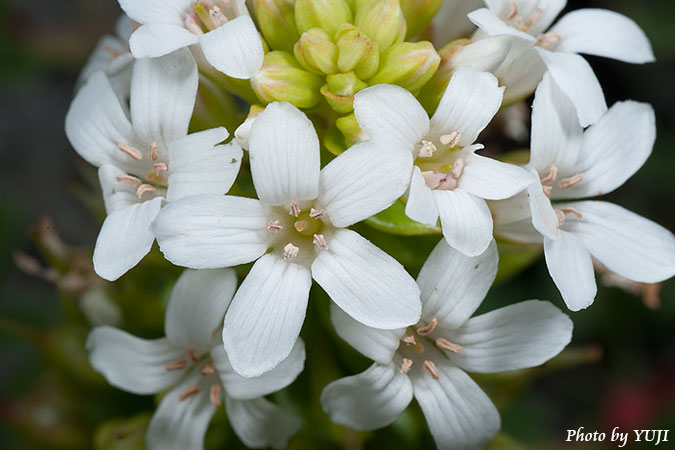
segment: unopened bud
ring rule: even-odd
[[[378,72],[368,81],[370,85],[383,83],[398,85],[412,92],[416,92],[424,86],[434,74],[438,67],[441,59],[431,43],[426,41],[413,43],[405,42],[396,44],[382,53]]]
[[[406,30],[406,22],[400,5],[398,0],[371,0],[358,5],[354,24],[360,28],[367,36],[377,43],[380,51],[383,51],[399,41],[400,42],[405,38]]]
[[[338,56],[337,67],[340,72],[348,72],[353,70],[360,79],[367,79],[373,76],[377,70],[379,63],[379,52],[377,44],[362,32],[359,28],[349,24],[343,24],[338,31],[335,36],[338,52]]]
[[[313,28],[322,28],[331,36],[333,36],[341,24],[352,22],[352,14],[348,3],[344,0],[295,0],[295,15],[297,30],[302,33]]]
[[[337,69],[337,60],[338,50],[328,34],[322,28],[315,28],[303,33],[300,39],[294,46],[294,54],[298,62],[306,69],[319,74],[328,74],[335,73]]]
[[[320,100],[319,90],[322,84],[320,77],[302,69],[291,54],[281,51],[273,51],[265,55],[262,67],[250,80],[252,87],[259,99],[265,103],[276,101],[286,101],[299,108],[309,108],[315,106]]]
[[[367,139],[367,137],[360,127],[355,117],[354,112],[346,116],[341,117],[336,120],[336,126],[342,133],[349,143],[353,144]]]
[[[259,26],[266,41],[273,50],[283,50],[288,52],[292,52],[293,46],[300,36],[297,30],[294,11],[294,0],[257,0],[255,3],[255,11]]]
[[[321,88],[321,93],[325,98],[333,110],[340,114],[346,114],[353,111],[353,106],[354,94],[368,86],[365,82],[362,81],[352,72],[328,75],[326,78],[327,84]]]
[[[444,0],[400,0],[401,7],[406,21],[407,29],[406,37],[409,38],[417,36],[424,31],[440,8]]]
[[[263,106],[253,104],[250,108],[248,115],[244,122],[235,129],[234,137],[243,149],[248,150],[248,140],[253,123],[259,114],[265,110]]]

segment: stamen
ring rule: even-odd
[[[282,230],[283,228],[279,220],[274,220],[276,221],[271,221],[265,224],[264,227],[265,229],[276,232]]]
[[[560,180],[558,184],[561,189],[565,189],[569,188],[582,181],[584,177],[583,173],[578,173],[570,177]]]
[[[297,203],[295,202],[291,202],[289,211],[289,215],[296,217],[298,217],[301,211]]]
[[[118,147],[119,150],[125,153],[134,160],[141,160],[143,156],[140,150],[137,149],[133,147],[123,144],[119,144]]]
[[[215,373],[215,371],[213,367],[209,362],[200,369],[200,374],[204,376],[209,375]]]
[[[419,149],[417,156],[423,158],[425,158],[432,157],[434,152],[437,150],[436,146],[430,141],[426,140],[421,140],[420,142],[421,146]]]
[[[563,225],[565,222],[565,213],[562,211],[558,209],[555,209],[554,211],[558,219],[559,225]]]
[[[288,243],[284,248],[283,258],[286,260],[292,259],[298,256],[299,252],[299,248],[295,246],[291,243]]]
[[[460,353],[462,349],[461,345],[455,344],[453,343],[444,338],[438,338],[436,341],[436,345],[441,349],[450,351],[454,353]]]
[[[199,36],[204,34],[204,33],[198,19],[198,16],[194,13],[188,13],[184,21],[184,24],[187,29],[194,34]]]
[[[435,365],[432,361],[428,360],[424,360],[423,365],[424,369],[431,375],[434,380],[438,380],[440,376],[440,375]]]
[[[452,148],[458,145],[460,141],[462,136],[460,132],[458,131],[454,131],[449,134],[440,136],[440,142],[444,145],[448,146]]]
[[[517,15],[518,11],[518,6],[515,0],[509,0],[512,9],[506,17],[505,20],[508,21],[512,19]]]
[[[436,189],[444,178],[445,178],[445,174],[435,171],[425,171],[421,173],[425,181],[426,186],[430,189]]]
[[[156,163],[152,165],[154,166],[153,167],[155,174],[159,176],[162,171],[166,171],[168,170],[168,166],[164,163]]]
[[[153,193],[156,191],[154,187],[148,184],[142,184],[137,188],[136,195],[139,199],[141,199],[144,193],[149,192]]]
[[[425,336],[431,334],[437,325],[438,322],[436,318],[433,318],[429,323],[427,326],[418,328],[416,331],[418,335]]]
[[[110,54],[113,59],[118,57],[121,54],[119,50],[113,47],[108,45],[104,45],[103,49]]]
[[[451,172],[455,179],[459,179],[463,172],[463,170],[465,166],[465,159],[461,157],[454,162],[453,168]]]
[[[314,234],[313,237],[313,244],[317,246],[319,249],[326,250],[328,249],[328,246],[324,237],[322,234]]]
[[[219,7],[215,5],[209,9],[209,14],[213,24],[216,28],[228,22],[227,18],[222,12]]]
[[[536,8],[531,15],[527,18],[525,22],[525,27],[530,28],[537,24],[540,19],[542,15],[543,11],[541,8]]]
[[[190,346],[187,351],[187,353],[190,358],[193,362],[198,362],[199,360],[199,358],[195,351],[194,347]]]
[[[561,36],[557,34],[551,32],[540,34],[537,38],[535,45],[540,47],[544,49],[549,49],[550,47],[561,39]]]
[[[400,372],[404,374],[408,373],[412,367],[413,361],[407,358],[403,358],[403,363],[402,361]]]
[[[294,228],[297,230],[295,231],[301,232],[308,228],[308,223],[304,220],[298,220],[294,222]]]
[[[125,175],[116,177],[116,182],[126,183],[136,188],[137,188],[143,183],[140,179],[133,176],[128,175]]]
[[[411,346],[413,346],[417,345],[417,343],[416,338],[412,335],[407,335],[402,341]]]
[[[552,191],[552,187],[547,185],[541,187],[546,197],[551,198]]]
[[[198,393],[200,388],[196,385],[191,385],[183,391],[180,395],[178,399],[179,403],[194,395]]]
[[[210,400],[213,405],[217,407],[220,407],[221,403],[220,396],[221,390],[221,386],[218,384],[213,384],[210,389]]]
[[[328,212],[324,209],[319,209],[317,210],[313,208],[311,208],[310,211],[309,216],[314,219],[317,219],[322,217],[326,215],[327,213]]]
[[[157,142],[155,141],[153,141],[150,146],[150,148],[149,153],[152,161],[156,161],[158,159],[157,146]]]
[[[552,165],[550,169],[549,173],[547,177],[541,179],[542,186],[543,185],[551,184],[556,179],[558,171],[557,166],[553,165]]]
[[[180,359],[175,361],[174,361],[165,365],[165,370],[170,371],[183,369],[187,367],[187,361],[184,359]]]
[[[565,215],[569,214],[573,215],[578,219],[582,221],[583,217],[580,211],[574,208],[570,207],[566,207],[560,209]]]

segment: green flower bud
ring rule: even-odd
[[[304,68],[318,74],[328,74],[335,73],[337,69],[337,62],[338,50],[328,34],[322,28],[315,28],[303,33],[300,39],[294,46],[294,53],[297,60]]]
[[[422,33],[429,24],[434,16],[438,11],[444,0],[400,0],[400,4],[407,24],[407,32],[406,37],[409,38],[417,36]]]
[[[326,77],[327,84],[321,88],[321,93],[325,98],[332,109],[340,114],[346,114],[353,111],[353,106],[354,94],[368,86],[368,85],[359,79],[352,71],[348,73],[341,73],[329,75]]]
[[[296,28],[293,0],[257,0],[255,3],[255,12],[260,28],[265,39],[273,50],[283,50],[288,52],[292,51],[294,43],[298,40],[300,36]]]
[[[265,55],[262,68],[250,79],[251,85],[260,100],[266,104],[275,101],[286,101],[299,108],[309,108],[315,106],[320,100],[319,90],[322,84],[320,77],[302,69],[291,54],[281,51],[273,51]]]
[[[313,28],[322,28],[331,36],[333,36],[341,24],[352,22],[352,13],[348,3],[344,0],[295,0],[295,16],[297,28],[300,33],[307,31]]]
[[[343,24],[338,31],[335,36],[338,52],[338,56],[337,67],[340,72],[348,72],[353,70],[360,79],[368,79],[374,75],[379,65],[379,53],[377,44],[369,38],[358,28],[350,24]]]
[[[400,5],[398,0],[371,0],[366,2],[357,2],[357,10],[354,24],[360,28],[364,33],[377,43],[380,51],[383,51],[392,45],[403,40],[406,33],[406,22]]]
[[[402,42],[394,45],[382,53],[378,72],[367,82],[371,85],[383,83],[398,85],[412,92],[416,92],[424,86],[436,72],[441,59],[431,43],[426,41],[416,42],[417,43]]]
[[[353,144],[361,141],[365,139],[365,135],[361,129],[355,117],[354,112],[346,116],[341,117],[336,120],[336,126],[342,133],[350,144]]]

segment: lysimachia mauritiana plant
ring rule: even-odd
[[[550,274],[570,311],[589,307],[596,297],[593,262],[634,282],[657,283],[675,275],[675,239],[669,231],[618,206],[591,198],[613,191],[637,171],[650,154],[656,134],[653,109],[647,104],[624,100],[607,109],[599,81],[580,53],[605,56],[637,64],[654,60],[649,42],[636,23],[625,17],[605,10],[573,10],[551,26],[565,5],[563,0],[264,0],[119,0],[123,12],[115,37],[104,37],[83,71],[66,122],[66,133],[76,151],[97,169],[106,213],[92,256],[95,273],[109,281],[148,270],[142,261],[156,243],[167,262],[186,268],[173,286],[156,286],[155,297],[170,291],[164,324],[165,338],[147,340],[106,325],[93,328],[87,343],[91,364],[111,385],[139,395],[163,394],[144,434],[149,449],[199,449],[209,442],[208,426],[223,404],[233,432],[247,447],[286,447],[306,419],[323,409],[326,418],[356,430],[375,430],[396,422],[415,398],[438,449],[483,448],[500,432],[499,410],[470,375],[513,371],[541,365],[561,352],[572,339],[572,320],[549,301],[530,300],[476,314],[499,272],[519,273],[532,243],[542,245]],[[490,147],[505,120],[528,126],[510,107],[534,94],[528,163],[518,164]],[[358,375],[324,363],[326,342],[342,345],[336,335],[375,364]],[[309,383],[316,396],[293,393],[296,384]],[[411,235],[433,239],[434,247],[416,244]]]

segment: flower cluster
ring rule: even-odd
[[[224,402],[234,432],[249,447],[283,447],[300,426],[299,419],[263,397],[286,387],[307,367],[301,332],[307,313],[313,279],[331,300],[331,321],[338,336],[375,363],[363,373],[334,381],[324,388],[320,404],[333,421],[362,431],[391,425],[415,397],[439,448],[480,448],[499,431],[500,417],[493,403],[467,373],[492,373],[538,366],[558,354],[571,341],[572,321],[548,301],[528,300],[473,317],[497,275],[499,253],[495,237],[515,243],[542,243],[549,272],[570,311],[589,307],[596,295],[593,259],[619,275],[638,282],[655,283],[675,275],[675,239],[669,231],[618,206],[589,198],[612,192],[636,172],[649,156],[655,139],[655,115],[650,105],[626,100],[607,109],[600,84],[580,52],[639,64],[654,60],[648,40],[635,22],[614,12],[592,9],[569,12],[551,26],[565,5],[565,0],[493,0],[479,1],[364,0],[118,0],[126,15],[119,20],[117,37],[104,37],[81,75],[78,90],[66,118],[66,133],[75,150],[98,170],[106,213],[92,257],[96,274],[113,282],[139,263],[156,242],[167,261],[186,268],[174,286],[166,310],[164,339],[144,340],[108,326],[94,328],[87,343],[92,364],[112,385],[137,394],[165,393],[147,430],[148,448],[202,449],[206,429],[216,409]],[[534,91],[529,164],[518,165],[482,154],[481,133]],[[395,235],[438,234],[440,239],[415,280],[398,260],[352,227],[362,221]],[[239,284],[232,266],[247,273]]]

